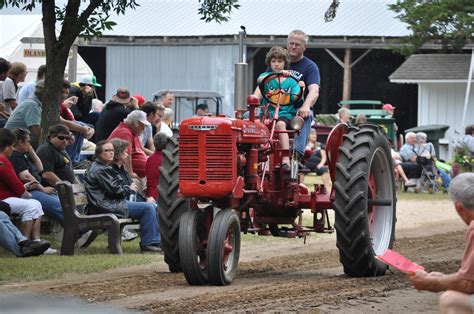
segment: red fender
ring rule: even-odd
[[[338,158],[339,152],[339,148],[342,143],[343,139],[343,135],[347,134],[348,127],[345,123],[340,123],[333,128],[329,134],[327,138],[326,145],[326,149],[331,179],[334,183],[335,179],[335,174],[336,170],[335,165]]]

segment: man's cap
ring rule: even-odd
[[[145,98],[141,95],[140,94],[136,94],[136,95],[131,96],[136,99],[138,103],[138,106],[142,107],[140,106],[142,105],[146,102]]]
[[[112,96],[112,101],[123,104],[127,104],[130,103],[131,99],[129,90],[128,89],[124,87],[119,87],[114,96]]]
[[[382,108],[384,110],[393,110],[397,107],[395,107],[390,104],[384,104]]]
[[[140,110],[133,110],[133,111],[129,113],[124,121],[132,122],[133,121],[138,121],[145,125],[151,125],[149,121],[148,122],[146,114],[144,111]]]
[[[97,82],[95,75],[94,75],[89,74],[84,76],[80,79],[79,84],[83,84],[92,86],[97,87],[102,87],[102,85]]]

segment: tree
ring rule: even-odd
[[[32,11],[37,5],[41,5],[47,68],[44,93],[42,101],[43,105],[42,120],[42,136],[40,141],[44,140],[49,126],[59,123],[59,108],[58,104],[61,98],[63,77],[70,49],[79,34],[86,37],[101,36],[103,30],[110,30],[117,24],[109,19],[112,13],[119,15],[124,13],[129,9],[134,9],[139,5],[136,0],[78,0],[58,1],[57,5],[55,0],[0,0],[0,10],[9,6],[20,8],[27,11]],[[232,10],[239,8],[238,0],[197,0],[201,5],[197,12],[205,22],[215,21],[219,23],[228,21]],[[326,15],[326,20],[333,20],[340,0],[331,0],[331,4]],[[61,25],[59,35],[55,34],[58,21]]]
[[[129,9],[135,9],[139,4],[134,0],[70,0],[56,4],[56,0],[0,0],[0,10],[9,6],[20,8],[27,11],[32,11],[37,5],[41,5],[43,20],[44,39],[46,55],[46,64],[47,68],[44,93],[42,100],[43,105],[42,120],[42,133],[41,142],[46,137],[48,126],[59,123],[59,103],[62,93],[62,86],[64,73],[70,49],[79,34],[88,37],[101,35],[103,30],[111,30],[116,23],[110,20],[110,15],[114,13],[118,15],[123,14]],[[198,12],[206,22],[215,21],[219,22],[228,21],[232,9],[239,9],[238,0],[198,0],[201,6]],[[58,21],[61,25],[59,35],[56,34],[56,27]]]
[[[390,9],[397,13],[397,17],[402,21],[407,23],[413,34],[403,39],[404,46],[395,50],[405,55],[409,55],[417,51],[426,43],[433,43],[442,45],[441,52],[461,52],[463,47],[473,38],[472,35],[474,31],[474,2],[471,0],[398,0],[396,4],[389,5]]]

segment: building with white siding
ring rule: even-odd
[[[452,152],[452,144],[455,140],[458,134],[464,134],[464,127],[462,119],[467,89],[468,78],[471,58],[471,54],[417,54],[409,57],[406,62],[395,71],[390,77],[390,81],[394,83],[406,83],[418,85],[418,115],[417,126],[441,124],[449,126],[444,139],[440,140],[440,158],[445,159],[451,158]],[[474,124],[474,90],[471,84],[466,113],[465,124]]]

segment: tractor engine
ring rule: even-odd
[[[185,120],[180,124],[179,155],[179,182],[180,192],[183,196],[204,199],[220,199],[231,196],[239,198],[244,184],[244,177],[243,170],[257,173],[258,163],[265,157],[259,156],[257,148],[270,142],[270,133],[267,127],[261,122],[230,118],[222,116],[215,117],[193,117]]]

